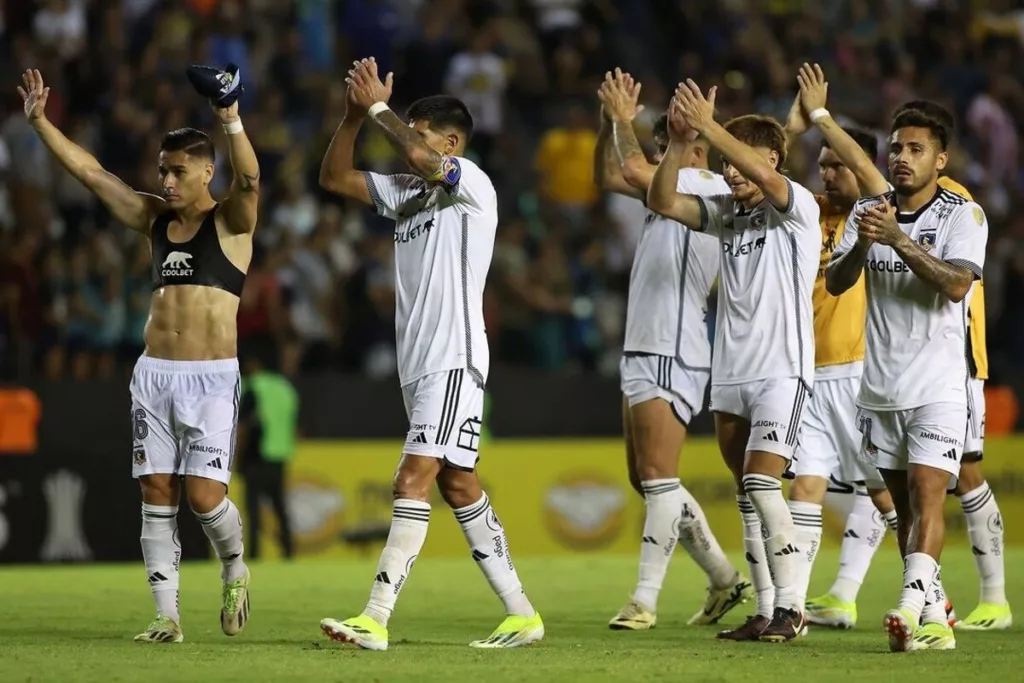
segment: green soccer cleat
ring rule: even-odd
[[[981,631],[1004,630],[1010,628],[1013,622],[1012,615],[1009,604],[979,603],[975,609],[965,618],[956,622],[954,626],[957,630],[970,631]]]
[[[473,648],[486,649],[504,649],[525,646],[542,640],[545,634],[544,624],[538,612],[529,617],[519,616],[508,616],[494,631],[487,639],[474,641],[468,645]]]
[[[650,611],[638,604],[632,601],[623,607],[619,612],[608,624],[609,628],[613,630],[626,630],[639,631],[652,629],[656,626],[657,618],[655,613]]]
[[[852,601],[843,601],[829,593],[818,597],[809,599],[805,602],[805,615],[809,623],[822,626],[841,629],[851,629],[855,627],[858,616],[856,603]]]
[[[901,609],[893,609],[886,614],[884,620],[884,627],[888,635],[890,652],[904,652],[910,650],[910,644],[914,636],[918,620],[909,610]]]
[[[179,625],[173,620],[166,616],[160,615],[150,623],[145,631],[139,634],[134,637],[134,642],[154,644],[173,644],[182,643],[184,639],[182,631]]]
[[[388,629],[366,614],[361,614],[355,617],[341,621],[327,617],[320,622],[321,630],[327,637],[336,642],[354,645],[363,649],[378,651],[388,650]]]
[[[709,585],[704,606],[689,619],[687,625],[711,625],[716,623],[726,614],[735,607],[753,598],[753,591],[751,583],[741,573],[737,573],[733,583],[725,588],[714,589]]]
[[[232,582],[223,584],[222,593],[221,625],[223,633],[229,636],[235,636],[244,629],[250,612],[250,606],[248,589],[250,578],[249,570],[247,568],[244,575]]]
[[[956,646],[955,636],[952,629],[948,624],[939,622],[926,623],[918,629],[911,640],[907,649],[911,651],[930,650],[953,650]]]

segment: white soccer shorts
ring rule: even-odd
[[[812,396],[807,407],[799,442],[799,447],[792,463],[792,473],[796,476],[814,476],[826,479],[833,477],[840,482],[856,483],[863,482],[868,489],[875,490],[886,488],[877,470],[859,457],[862,437],[858,430],[856,399],[860,386],[860,376],[839,378],[816,380],[813,385]]]
[[[699,414],[703,405],[705,392],[710,376],[710,371],[684,367],[676,358],[654,354],[627,352],[620,362],[621,389],[630,407],[654,399],[661,399],[667,402],[680,422],[686,427],[695,415]]]
[[[964,453],[982,455],[984,448],[985,425],[986,419],[986,403],[984,387],[984,379],[970,378],[968,388],[968,413],[967,430],[964,447]]]
[[[466,471],[473,471],[479,458],[478,452],[482,423],[484,389],[463,369],[429,374],[402,387],[403,397],[410,428],[403,449],[405,454],[432,457],[442,460],[446,466]]]
[[[751,427],[746,451],[770,452],[791,461],[798,445],[806,405],[810,399],[810,392],[805,382],[799,378],[775,378],[733,385],[718,385],[712,384],[710,410],[737,416],[749,420]]]
[[[907,470],[910,464],[927,466],[949,472],[954,478],[958,477],[964,444],[965,428],[967,421],[967,407],[965,403],[944,402],[928,404],[907,410],[879,411],[862,408],[858,411],[858,427],[862,435],[860,457],[881,470]]]
[[[173,474],[211,479],[227,485],[230,481],[235,444],[240,394],[240,377],[237,359],[209,361],[171,361],[142,356],[136,363],[131,381],[133,445],[133,478],[154,474]]]

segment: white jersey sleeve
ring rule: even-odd
[[[700,205],[701,217],[701,232],[716,236],[721,236],[725,223],[734,214],[734,200],[731,194],[723,194],[710,196],[696,196]]]
[[[379,215],[395,220],[400,208],[415,197],[423,189],[423,180],[416,175],[408,174],[381,174],[373,172],[364,172],[374,211]]]
[[[443,157],[441,176],[439,182],[449,196],[462,210],[471,215],[482,215],[494,212],[497,208],[497,198],[493,185],[485,173],[471,160],[461,157]]]
[[[820,231],[820,208],[813,194],[799,183],[794,183],[787,178],[787,183],[790,189],[789,204],[784,210],[779,210],[768,202],[769,206],[778,213],[780,220],[777,225],[789,234],[812,232],[817,236]],[[770,222],[769,226],[776,225]]]
[[[942,249],[941,258],[950,264],[968,269],[974,274],[975,279],[982,279],[988,235],[988,227],[987,218],[982,208],[974,202],[966,202],[956,210],[950,218],[949,232]]]

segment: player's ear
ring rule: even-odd
[[[769,151],[768,159],[770,163],[774,169],[778,170],[780,157],[778,152],[773,149]]]
[[[459,136],[455,133],[451,133],[446,136],[445,155],[447,156],[454,155],[459,146]]]
[[[948,151],[942,151],[938,153],[936,163],[937,170],[941,172],[941,171],[945,169],[948,163]]]

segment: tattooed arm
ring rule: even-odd
[[[656,167],[649,163],[640,146],[631,122],[614,121],[613,126],[613,136],[614,146],[619,162],[623,177],[628,184],[645,194],[653,179]]]
[[[238,234],[253,232],[256,228],[259,193],[260,169],[254,149],[243,129],[235,133],[227,135],[230,161],[233,169],[233,178],[228,197],[222,203],[221,210],[225,219],[227,228],[232,232]],[[226,125],[238,120],[237,108],[232,109],[215,110],[222,122]]]
[[[629,184],[624,177],[624,168],[621,168],[620,160],[613,143],[612,123],[602,114],[594,157],[594,176],[595,182],[600,189],[609,192],[620,194],[644,201],[646,197],[646,191],[641,191]]]
[[[934,289],[948,298],[951,302],[958,303],[966,297],[976,277],[970,268],[940,259],[927,252],[909,237],[905,237],[892,247],[900,257],[910,268],[912,272]]]
[[[442,171],[443,156],[425,143],[421,135],[391,110],[387,109],[371,118],[380,128],[391,145],[407,162],[415,174],[428,180],[438,180]]]

